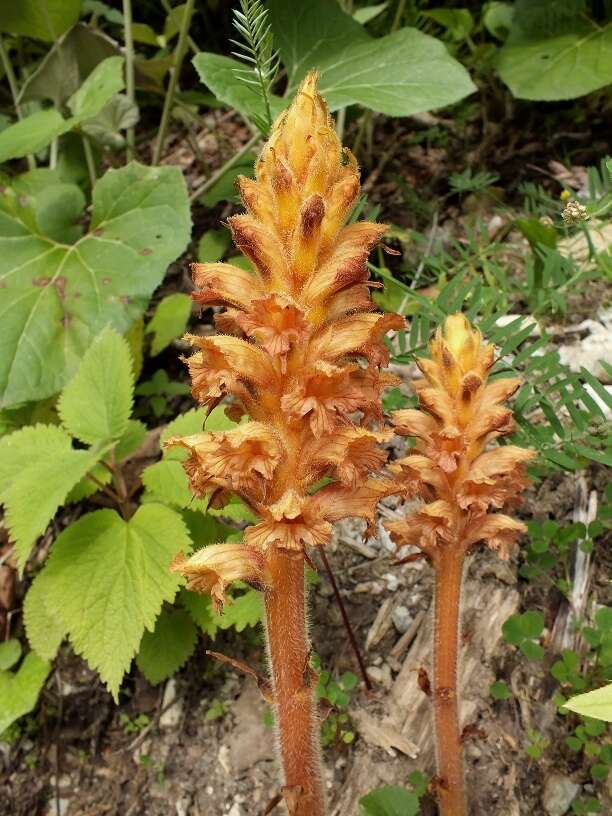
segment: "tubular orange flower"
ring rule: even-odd
[[[398,489],[392,480],[375,477],[387,458],[380,445],[388,436],[366,426],[382,420],[381,393],[394,379],[378,370],[389,359],[383,336],[390,330],[403,327],[403,318],[373,312],[365,259],[386,228],[370,222],[343,226],[359,192],[358,168],[350,151],[342,149],[324,101],[317,91],[315,73],[307,76],[290,108],[278,119],[256,165],[256,180],[241,178],[238,184],[246,212],[228,219],[234,242],[254,265],[251,273],[223,263],[193,265],[195,300],[203,306],[224,305],[227,311],[215,317],[217,328],[232,334],[186,338],[198,350],[187,360],[195,398],[210,409],[226,397],[233,398],[232,411],[249,414],[251,422],[225,433],[204,433],[168,442],[190,450],[185,466],[195,493],[214,493],[215,506],[237,491],[261,520],[245,531],[245,544],[208,548],[176,564],[194,589],[211,592],[219,604],[233,573],[264,589],[268,642],[284,779],[285,800],[293,816],[322,816],[324,811],[314,686],[308,665],[310,648],[305,620],[304,549],[327,544],[336,520],[357,515],[372,525],[377,501]],[[315,484],[325,476],[333,481],[318,491]],[[468,485],[465,496],[479,489]],[[246,554],[241,562],[238,553],[241,546]]]
[[[529,484],[523,469],[536,453],[511,445],[484,450],[492,439],[510,433],[513,428],[512,412],[501,404],[519,388],[519,381],[506,379],[488,383],[487,378],[494,359],[494,346],[483,343],[480,332],[472,328],[464,315],[449,316],[430,344],[431,358],[417,361],[425,377],[415,385],[421,408],[396,411],[394,420],[398,433],[416,438],[416,445],[406,457],[389,466],[404,493],[422,498],[426,502],[400,521],[386,524],[398,546],[412,545],[420,548],[430,561],[435,571],[434,671],[433,690],[438,766],[438,795],[441,815],[462,816],[466,813],[461,738],[458,719],[457,688],[458,621],[461,586],[465,556],[476,544],[483,542],[507,559],[510,545],[527,529],[522,523],[504,514],[492,512],[516,501],[518,494]]]

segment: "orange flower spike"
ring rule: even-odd
[[[194,493],[209,494],[215,508],[237,493],[250,507],[259,520],[245,531],[244,544],[210,546],[175,564],[194,590],[210,593],[219,606],[234,575],[264,591],[268,645],[287,805],[293,816],[324,816],[324,805],[316,703],[309,662],[311,648],[306,625],[304,567],[306,550],[328,544],[335,521],[350,516],[362,517],[373,526],[377,501],[398,490],[395,481],[375,477],[388,457],[382,445],[390,435],[379,427],[382,420],[381,393],[395,379],[379,369],[389,359],[383,336],[405,324],[400,316],[374,313],[366,260],[386,226],[367,222],[344,226],[360,190],[356,160],[340,143],[313,72],[304,81],[291,107],[277,120],[257,162],[255,179],[239,178],[238,187],[247,212],[228,218],[234,242],[254,264],[251,272],[223,263],[193,265],[195,299],[202,307],[225,306],[226,311],[215,316],[215,324],[225,335],[186,338],[197,350],[188,360],[194,398],[210,409],[229,396],[232,416],[248,415],[251,421],[229,432],[199,434],[167,442],[187,449],[190,455],[184,463]],[[480,491],[480,481],[466,486],[466,496]],[[318,490],[313,487],[325,476],[333,482]]]
[[[513,431],[512,411],[501,404],[519,388],[519,380],[486,381],[494,361],[494,350],[460,313],[448,317],[430,344],[431,358],[417,361],[425,377],[415,385],[421,408],[396,411],[394,418],[397,433],[416,438],[416,449],[389,467],[406,494],[421,497],[426,502],[403,519],[386,525],[397,545],[417,546],[427,555],[435,571],[434,664],[433,696],[438,765],[438,796],[441,816],[462,816],[466,815],[461,736],[458,717],[457,672],[460,596],[466,553],[481,541],[507,559],[510,546],[526,529],[524,523],[494,511],[517,502],[519,493],[529,484],[524,468],[536,453],[511,445],[486,449],[493,439]]]

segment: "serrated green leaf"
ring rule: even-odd
[[[0,439],[0,501],[5,505],[5,520],[15,546],[19,567],[23,568],[37,537],[42,534],[57,510],[65,501],[70,491],[88,471],[92,469],[102,454],[102,449],[79,450],[73,449],[71,437],[62,429],[56,426],[35,425],[27,427]]]
[[[3,327],[3,353],[0,359],[0,408],[43,398],[58,392],[75,371],[81,358],[99,332],[108,324],[123,333],[143,311],[148,298],[159,283],[168,265],[187,245],[191,223],[185,183],[179,168],[146,167],[133,163],[123,168],[107,171],[94,187],[92,217],[89,232],[70,245],[60,244],[50,239],[33,220],[37,195],[21,195],[19,180],[0,195],[0,317]]]
[[[280,0],[272,0],[268,5],[276,44],[289,75],[290,91],[294,91],[309,70],[316,69],[320,72],[320,91],[333,111],[355,102],[390,116],[404,116],[454,103],[476,89],[464,67],[452,58],[442,42],[413,28],[404,28],[379,39],[371,38],[362,26],[342,11],[334,0],[314,0],[307,4],[292,5]]]
[[[58,403],[58,412],[65,427],[74,436],[87,444],[119,440],[126,431],[132,407],[134,382],[130,352],[126,341],[114,329],[108,328],[103,330],[85,354],[76,374],[64,389]]]
[[[516,97],[533,100],[558,100],[571,99],[587,94],[612,82],[612,22],[600,26],[585,20],[583,25],[577,26],[576,30],[549,37],[514,37],[499,50],[497,61],[497,72]]]
[[[255,626],[261,621],[263,614],[263,602],[261,593],[255,590],[247,590],[245,593],[233,599],[233,601],[225,606],[222,613],[218,617],[217,625],[221,629],[235,628],[237,632],[242,632],[246,626]]]
[[[153,357],[158,354],[175,339],[183,334],[187,325],[191,311],[193,301],[189,296],[181,293],[174,293],[163,298],[157,306],[154,315],[147,325],[145,333],[153,333],[150,352]]]
[[[224,406],[221,405],[212,410],[207,418],[205,408],[194,408],[177,417],[164,428],[160,437],[160,443],[162,447],[167,440],[174,436],[185,436],[207,431],[225,431],[236,427],[237,423],[227,417]],[[185,456],[184,452],[174,448],[164,451],[165,458],[182,460]]]
[[[196,498],[190,491],[187,477],[180,461],[169,459],[164,459],[146,468],[142,474],[142,481],[147,491],[146,496],[147,500],[169,504],[180,509],[187,508],[205,510],[207,505],[206,500]]]
[[[603,687],[572,698],[565,703],[565,707],[576,713],[593,718],[603,720],[607,722],[612,722],[612,683]]]
[[[0,672],[7,671],[13,667],[19,660],[21,656],[22,650],[21,644],[19,640],[15,638],[10,639],[0,643]]]
[[[43,574],[48,575],[48,606],[67,628],[72,645],[100,675],[116,700],[121,681],[137,651],[145,629],[152,630],[163,603],[172,601],[180,584],[180,579],[169,571],[170,561],[179,550],[190,551],[191,545],[187,531],[179,515],[167,507],[156,504],[149,504],[140,507],[127,523],[115,511],[101,510],[84,516],[60,534],[54,545],[49,562]]]
[[[14,722],[22,716],[32,711],[51,669],[51,664],[31,652],[26,655],[17,673],[5,672],[0,672],[0,736]]]
[[[168,611],[162,611],[157,620],[154,630],[143,635],[136,661],[138,667],[152,685],[156,685],[169,677],[182,667],[193,653],[197,642],[197,630],[190,616],[186,611],[179,609]]]
[[[38,0],[19,0],[19,2],[4,2],[0,4],[0,31],[4,31],[50,42],[57,40],[59,36],[78,20],[80,11],[80,0],[47,0],[43,3]]]
[[[63,639],[67,634],[67,629],[58,615],[53,614],[48,604],[48,598],[53,594],[53,576],[44,569],[35,578],[25,597],[23,610],[26,633],[30,647],[42,658],[49,660],[54,659]]]
[[[420,810],[418,797],[400,786],[388,785],[372,791],[359,800],[360,812],[361,816],[416,816]]]
[[[214,611],[210,596],[199,595],[193,592],[183,589],[180,594],[180,601],[185,608],[189,613],[196,624],[213,640],[217,634],[219,617]]]

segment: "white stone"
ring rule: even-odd
[[[581,789],[581,786],[575,783],[568,777],[558,774],[552,774],[547,777],[545,783],[542,798],[543,807],[548,816],[564,816],[568,811],[572,802]]]
[[[397,605],[392,612],[392,620],[395,627],[399,634],[404,634],[410,627],[413,621],[413,617],[407,607],[403,605]]]

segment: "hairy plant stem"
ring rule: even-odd
[[[434,711],[438,783],[437,796],[441,816],[466,816],[466,806],[464,780],[463,755],[459,717],[457,678],[457,668],[459,648],[461,590],[465,559],[465,548],[447,546],[433,560],[435,576],[434,627],[434,674],[432,688],[432,696]]]
[[[169,83],[166,92],[158,136],[155,146],[153,158],[153,166],[159,164],[167,132],[168,127],[177,84],[183,61],[187,48],[187,42],[188,32],[193,12],[195,0],[187,0],[181,24],[178,42],[175,53],[175,62],[170,77]]]
[[[132,104],[135,104],[134,52],[134,48],[132,26],[132,7],[131,0],[123,0],[124,32],[125,54],[126,95]],[[127,147],[127,157],[128,161],[132,160],[135,155],[135,130],[133,125],[127,129],[126,137]]]
[[[271,588],[265,591],[266,630],[280,755],[284,777],[284,792],[291,816],[324,816],[324,803],[321,768],[319,725],[315,695],[315,676],[309,664],[311,650],[306,621],[306,595],[303,558],[301,554],[278,549],[270,556]]]

